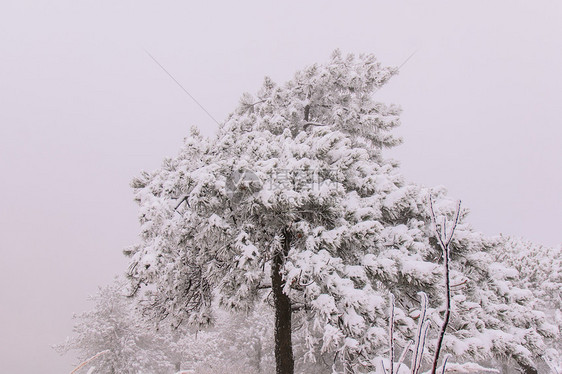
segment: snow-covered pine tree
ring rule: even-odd
[[[526,299],[533,303],[534,313],[538,315],[547,322],[539,326],[542,330],[542,335],[546,337],[546,343],[549,349],[543,358],[553,371],[560,373],[562,369],[562,340],[560,333],[562,326],[562,245],[551,247],[536,244],[519,238],[509,237],[502,237],[502,244],[493,252],[494,267],[502,270],[495,272],[494,283],[498,283],[498,288],[509,289],[502,295],[507,305],[515,300]],[[523,324],[525,316],[519,314],[518,319],[523,319]]]
[[[58,353],[65,354],[71,351],[76,352],[81,366],[75,373],[93,372],[98,373],[148,373],[171,374],[183,370],[196,372],[202,374],[229,372],[233,374],[258,374],[270,372],[273,365],[271,310],[267,308],[257,308],[250,313],[230,313],[222,309],[215,311],[216,320],[214,326],[198,331],[187,327],[171,330],[169,326],[161,324],[157,326],[154,321],[143,316],[134,298],[127,297],[125,283],[121,279],[108,286],[101,287],[96,295],[90,298],[95,304],[93,310],[75,315],[74,335],[64,342],[53,347]]]
[[[81,363],[95,356],[83,370],[95,368],[96,372],[113,374],[117,373],[130,374],[153,372],[154,373],[170,373],[174,371],[175,357],[182,353],[174,350],[170,334],[163,331],[157,332],[149,326],[137,311],[133,302],[126,295],[126,282],[120,280],[108,286],[99,289],[98,293],[90,299],[95,302],[94,310],[75,315],[74,335],[65,342],[54,347],[59,353],[64,354],[70,351],[76,351]]]
[[[337,50],[327,64],[309,66],[284,85],[277,85],[267,78],[255,97],[245,93],[238,108],[225,121],[214,139],[205,139],[194,129],[177,157],[165,161],[159,170],[141,175],[132,182],[140,208],[141,244],[124,251],[131,259],[128,273],[134,289],[140,292],[151,312],[175,325],[212,323],[214,297],[222,306],[239,310],[249,309],[266,295],[275,309],[275,351],[277,374],[294,373],[294,362],[291,335],[295,320],[306,332],[307,358],[314,359],[319,352],[333,354],[334,371],[367,372],[375,367],[372,359],[387,349],[387,297],[389,290],[396,296],[396,344],[403,347],[414,334],[420,307],[416,292],[424,290],[429,296],[431,306],[443,305],[441,253],[431,226],[428,197],[432,194],[439,223],[445,217],[452,219],[456,206],[441,189],[430,189],[406,182],[399,173],[395,162],[383,159],[383,150],[401,142],[389,131],[399,124],[399,107],[374,102],[372,95],[396,73],[395,69],[383,67],[372,55],[342,56]],[[463,210],[451,247],[452,313],[444,348],[458,358],[512,357],[532,374],[535,366],[532,360],[546,349],[538,326],[545,321],[532,313],[527,300],[515,300],[514,311],[526,314],[524,325],[502,310],[501,290],[491,283],[490,251],[501,242],[483,237],[464,222],[467,211]],[[440,327],[443,309],[427,309],[433,325]],[[428,348],[434,347],[435,336],[429,335]]]

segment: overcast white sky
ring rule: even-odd
[[[398,65],[417,50],[398,76],[377,94],[381,100],[402,105],[404,144],[390,154],[401,161],[406,178],[428,185],[445,185],[472,210],[471,221],[481,232],[519,235],[544,244],[559,245],[562,217],[561,192],[562,44],[562,3],[558,1],[507,1],[425,2],[339,1],[230,2],[64,1],[39,2],[3,0],[0,4],[0,330],[0,371],[7,373],[69,373],[71,358],[61,358],[48,347],[71,335],[72,313],[89,309],[86,297],[127,267],[120,250],[136,241],[138,226],[129,181],[143,169],[156,169],[165,156],[174,156],[193,123],[210,136],[218,127],[144,54],[147,49],[217,118],[222,121],[245,91],[256,92],[265,74],[282,83],[307,64],[326,61],[332,50],[374,53],[386,65]]]

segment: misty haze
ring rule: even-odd
[[[207,4],[54,0],[49,3],[7,0],[0,4],[0,169],[2,173],[0,257],[0,373],[286,374],[560,373],[562,369],[561,174],[562,105],[562,6],[559,2],[382,2],[288,1],[278,4],[254,1]]]

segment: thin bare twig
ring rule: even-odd
[[[75,373],[89,363],[98,357],[109,352],[110,352],[110,350],[106,350],[96,354],[85,361],[83,362],[74,369],[70,374],[74,374]]]
[[[423,332],[425,323],[427,307],[427,295],[423,292],[418,292],[422,299],[421,304],[422,304],[421,311],[418,323],[418,328],[416,334],[414,353],[412,356],[412,359],[410,367],[412,374],[415,374],[417,369],[418,363],[419,359],[418,361],[418,356],[423,355],[423,348],[425,347],[420,347]]]
[[[394,316],[395,302],[395,298],[393,294],[391,292],[390,297],[390,309],[389,328],[390,350],[390,374],[394,374],[394,333]]]
[[[441,374],[445,374],[446,369],[446,365],[448,360],[450,356],[448,355],[446,355],[444,360],[443,363],[442,370]]]
[[[443,226],[439,229],[436,222],[436,216],[434,210],[432,197],[430,195],[430,208],[432,221],[434,225],[437,238],[443,253],[444,261],[445,278],[446,288],[446,308],[443,322],[437,341],[431,374],[436,374],[441,349],[445,333],[450,319],[451,307],[451,296],[450,273],[449,263],[450,259],[450,255],[449,246],[452,240],[454,233],[459,221],[461,206],[461,201],[458,202],[457,210],[454,222],[451,229],[451,232],[447,236],[447,226],[444,218]]]
[[[423,327],[423,328],[421,339],[421,343],[420,341],[419,345],[421,348],[421,352],[419,356],[418,357],[418,362],[415,369],[415,373],[413,374],[419,374],[421,367],[422,364],[426,341],[427,336],[430,325],[427,321]]]
[[[400,368],[410,348],[410,347],[413,343],[413,341],[411,339],[404,348],[397,363],[397,367],[396,371],[399,372],[400,370]]]

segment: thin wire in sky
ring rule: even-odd
[[[152,54],[145,49],[145,51],[150,58],[172,79],[197,105],[216,123],[220,125],[218,121],[209,113],[203,105],[199,103],[195,97],[189,93],[173,75],[159,62],[156,59]]]
[[[397,70],[398,73],[402,68],[417,52],[417,50],[416,50],[400,64],[396,70]],[[374,95],[384,86],[379,86],[373,93],[372,95]],[[393,75],[388,79],[393,78],[391,77],[395,75]]]
[[[157,60],[152,54],[145,49],[145,51],[150,58],[174,81],[201,109],[216,123],[220,125],[219,123],[201,103],[183,87],[181,83]],[[415,55],[417,51],[415,51],[407,58],[401,63],[397,69],[398,73],[404,65]],[[373,94],[373,95],[377,93],[382,87],[381,85]]]
[[[399,71],[417,52],[417,50],[415,51],[400,65],[397,70]]]

